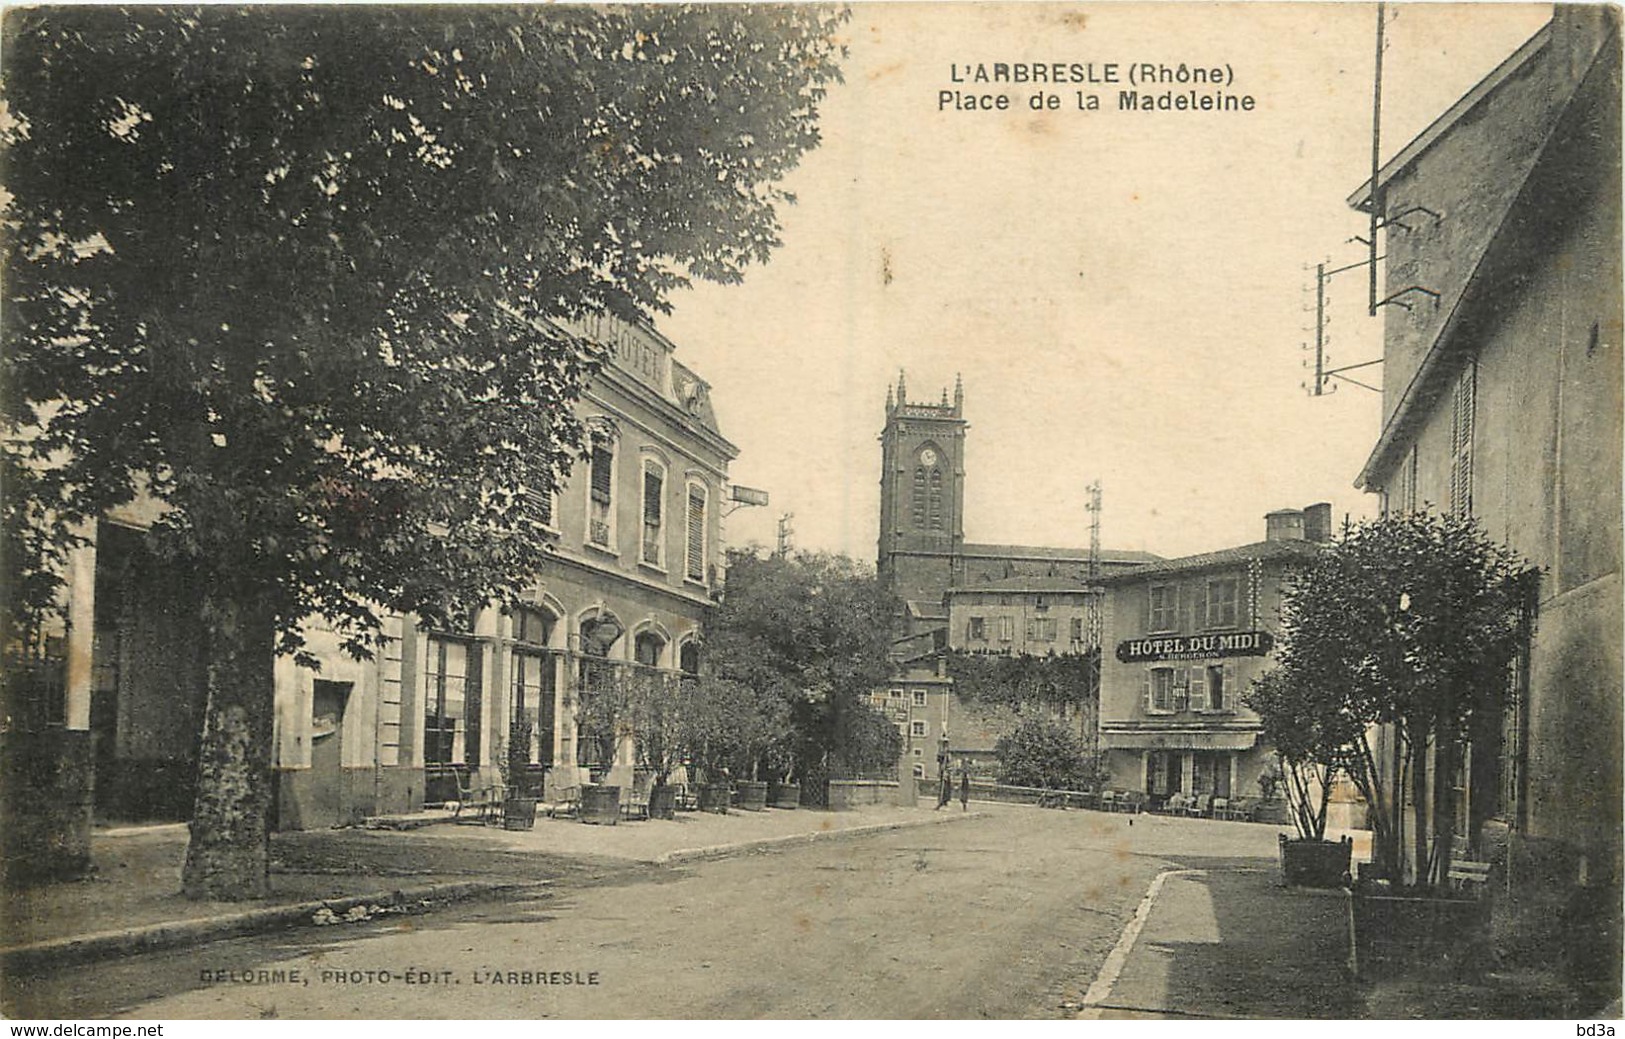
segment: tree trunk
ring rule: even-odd
[[[1412,883],[1425,884],[1428,862],[1428,841],[1430,829],[1427,818],[1430,802],[1428,795],[1428,741],[1422,734],[1413,732],[1410,743],[1413,823],[1414,860],[1413,865],[1414,875]]]
[[[205,660],[206,702],[198,763],[197,790],[182,878],[183,893],[190,899],[232,901],[265,898],[269,893],[269,849],[272,722],[274,713],[274,618],[253,594],[212,587],[204,595],[201,613]]]
[[[1455,732],[1446,730],[1441,732],[1437,745],[1434,796],[1435,809],[1434,814],[1435,841],[1433,871],[1428,880],[1433,883],[1442,883],[1448,874],[1453,853],[1455,818],[1455,772],[1458,749]]]

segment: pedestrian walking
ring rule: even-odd
[[[935,810],[939,810],[952,800],[953,790],[951,766],[944,764],[941,769],[941,781],[939,793],[939,799]]]
[[[962,764],[959,788],[959,796],[961,803],[962,811],[968,811],[968,803],[970,788],[970,778],[968,760]]]

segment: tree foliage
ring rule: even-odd
[[[1096,648],[1084,653],[1042,656],[1026,654],[987,654],[951,651],[947,654],[948,672],[954,683],[955,694],[966,702],[1008,707],[1017,710],[1040,706],[1067,709],[1098,701],[1100,650]]]
[[[586,315],[646,316],[690,276],[731,282],[776,246],[782,177],[817,140],[817,106],[838,74],[840,13],[817,7],[635,5],[622,7],[51,7],[7,11],[0,138],[6,276],[0,318],[0,409],[7,426],[6,582],[20,616],[48,607],[52,569],[79,524],[146,493],[167,507],[149,539],[159,555],[196,573],[210,682],[185,888],[191,894],[240,899],[265,892],[268,765],[253,748],[270,745],[272,681],[246,664],[257,655],[299,650],[302,618],[324,615],[353,653],[368,652],[384,608],[447,624],[492,600],[516,600],[546,555],[526,494],[555,486],[583,444],[572,404],[605,357],[564,327]]]
[[[1351,528],[1293,578],[1283,598],[1280,663],[1251,695],[1282,751],[1305,760],[1342,760],[1373,811],[1374,849],[1379,864],[1391,878],[1403,878],[1406,779],[1423,824],[1413,829],[1412,875],[1422,883],[1448,871],[1455,811],[1453,782],[1427,783],[1427,773],[1450,777],[1461,741],[1479,730],[1498,729],[1509,664],[1528,633],[1525,612],[1534,571],[1484,534],[1471,519],[1416,513],[1390,516]],[[1401,754],[1399,782],[1382,769],[1369,743],[1370,725],[1390,725]]]
[[[1051,789],[1080,789],[1092,785],[1096,781],[1095,766],[1078,736],[1067,726],[1042,713],[1027,713],[1019,719],[1014,729],[996,742],[995,751],[999,759],[999,782],[1013,785]]]
[[[717,675],[743,685],[788,708],[788,750],[795,771],[803,775],[832,767],[850,767],[856,757],[872,767],[875,752],[858,748],[870,745],[867,696],[887,683],[895,670],[889,656],[891,622],[897,601],[884,591],[871,571],[847,557],[823,553],[799,553],[792,557],[763,556],[747,551],[731,552],[723,600],[708,629],[707,660]]]
[[[817,140],[817,105],[838,73],[837,15],[821,7],[621,7],[51,8],[8,12],[1,143],[6,192],[3,408],[15,460],[38,475],[24,490],[56,533],[147,490],[172,507],[155,529],[160,546],[221,580],[247,574],[293,648],[302,616],[324,613],[361,649],[375,626],[375,602],[434,618],[517,591],[543,552],[520,490],[551,487],[581,447],[570,405],[603,356],[546,321],[607,311],[630,319],[664,307],[664,296],[691,276],[731,282],[777,244],[778,181]],[[35,574],[51,548],[21,541],[13,568]]]

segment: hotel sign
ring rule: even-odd
[[[1242,656],[1260,656],[1268,654],[1273,649],[1273,636],[1267,631],[1245,631],[1208,635],[1151,637],[1120,642],[1116,649],[1117,660],[1126,663],[1203,659]]]

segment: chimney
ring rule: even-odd
[[[1303,537],[1308,541],[1320,543],[1329,542],[1332,538],[1332,504],[1321,502],[1303,508]]]
[[[1303,510],[1285,509],[1271,512],[1265,515],[1266,525],[1266,541],[1271,541],[1295,539],[1300,540],[1305,537],[1305,514]]]

